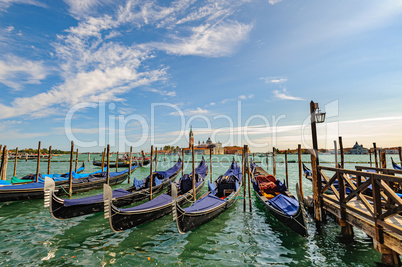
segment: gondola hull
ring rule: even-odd
[[[61,220],[95,213],[104,211],[103,197],[98,202],[94,203],[79,205],[69,206],[65,206],[62,200],[57,197],[57,193],[54,193],[51,198],[52,204],[50,211],[53,217],[53,218]],[[129,205],[133,203],[141,201],[149,197],[149,188],[144,190],[138,191],[126,196],[120,197],[113,200],[113,204],[117,207],[121,207]],[[167,188],[169,184],[169,181],[165,182],[160,185],[153,187],[153,196],[161,192]],[[103,183],[99,186],[103,187]]]
[[[110,220],[110,225],[113,231],[118,232],[126,230],[140,225],[157,219],[167,215],[171,213],[174,205],[171,201],[170,203],[157,208],[144,210],[140,210],[136,212],[125,212],[121,210],[115,208],[115,204],[112,206]],[[185,205],[191,198],[193,191],[191,190],[184,195],[178,198],[177,201],[179,206]],[[196,188],[197,195],[202,189],[204,183]]]
[[[129,167],[129,163],[125,162],[119,162],[118,165],[119,168],[127,168]],[[138,166],[142,166],[142,161],[133,161],[132,164],[132,166],[137,166],[138,163]],[[102,166],[102,162],[100,161],[95,161],[94,159],[93,164],[95,166]],[[114,168],[116,167],[116,163],[114,162],[110,162],[109,165],[110,168]],[[144,160],[143,166],[144,166],[148,165],[150,161],[148,160]],[[104,166],[108,165],[106,164],[108,163],[104,162]]]
[[[268,210],[269,213],[282,223],[297,233],[303,236],[307,236],[307,225],[306,214],[302,204],[299,203],[297,211],[291,216],[285,213],[280,210],[269,204],[268,199],[260,195],[256,190],[253,185],[253,190],[259,201],[263,204],[264,208]],[[266,171],[259,167],[254,170],[255,175],[263,175],[265,176],[269,174]],[[281,194],[289,198],[295,199],[293,195],[288,191]],[[254,178],[253,181],[254,183]]]
[[[306,236],[307,235],[307,231],[306,227],[307,223],[304,211],[301,205],[299,205],[299,207],[297,211],[294,215],[295,216],[289,216],[274,208],[262,199],[260,195],[256,192],[255,193],[255,194],[259,200],[270,213],[272,215],[279,221],[294,231],[302,236]]]
[[[233,198],[224,203],[223,204],[206,211],[195,213],[186,213],[177,203],[175,206],[175,211],[176,217],[177,227],[180,233],[185,233],[194,229],[212,220],[229,208],[234,204],[240,191],[240,186],[239,190],[235,193]]]
[[[103,194],[99,195],[99,200],[94,201],[90,203],[81,204],[77,205],[66,206],[63,199],[59,198],[57,193],[55,192],[45,196],[45,206],[49,205],[49,209],[51,214],[53,218],[61,220],[105,211],[104,210]],[[124,189],[131,193],[120,197],[113,199],[113,204],[117,207],[121,207],[137,202],[141,201],[149,197],[150,189],[148,188],[136,191],[134,186]],[[153,187],[153,196],[161,192],[167,188],[172,180],[177,176],[181,169],[181,168],[174,173],[165,181],[159,185]],[[113,185],[117,184],[120,180],[120,178],[115,179],[114,177],[110,177],[109,185]],[[97,188],[102,188],[104,183],[97,185]],[[128,175],[126,172],[125,174],[127,177]],[[85,190],[82,187],[81,190]]]

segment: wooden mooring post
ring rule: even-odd
[[[110,167],[109,169],[110,161],[110,146],[108,143],[106,152],[107,162],[106,178],[106,184],[109,185],[110,177]]]
[[[196,199],[196,179],[195,175],[196,177],[195,168],[195,156],[194,145],[193,143],[191,148],[192,152],[192,174],[193,182],[192,180],[193,196],[193,200],[195,203]]]
[[[152,193],[153,185],[153,154],[154,150],[153,145],[151,145],[151,149],[150,162],[150,180],[149,178],[150,184],[150,193],[149,200],[152,200],[152,196],[153,192]]]
[[[243,204],[243,211],[246,212],[246,179],[245,180],[246,172],[246,145],[243,146],[242,159],[242,172],[243,196],[244,199]]]
[[[50,174],[51,159],[52,157],[52,146],[49,146],[49,150],[48,161],[48,169],[47,173]]]
[[[39,175],[40,161],[40,157],[41,141],[39,141],[38,146],[38,155],[37,166],[36,175],[35,182],[38,182]]]
[[[246,156],[247,163],[247,167],[248,187],[248,191],[249,207],[249,211],[251,214],[252,210],[251,193],[251,175],[252,175],[250,166],[249,157],[248,149],[248,145],[246,145],[247,157]]]
[[[301,198],[302,201],[304,201],[303,183],[303,170],[302,166],[301,151],[301,144],[298,144],[298,160],[299,178],[299,183]]]
[[[402,151],[401,147],[398,147],[398,151],[400,163],[400,166],[402,166]]]
[[[343,143],[342,138],[343,137],[339,136],[339,144],[340,148],[341,160],[341,167],[343,170],[344,166],[344,154]]]
[[[289,191],[290,185],[289,187],[288,172],[288,164],[287,153],[287,149],[285,152],[285,172],[286,186],[288,189]]]
[[[71,141],[70,159],[69,178],[69,197],[71,197],[72,193],[72,179],[73,163],[73,157],[74,147],[74,143],[75,142]]]
[[[182,148],[181,150],[182,164],[181,175],[183,178],[184,174],[184,166],[185,168],[184,163],[184,148]]]
[[[273,147],[273,152],[272,156],[273,160],[273,176],[276,176],[276,166],[275,151],[275,147]]]
[[[16,147],[15,157],[14,166],[13,177],[17,176],[16,175],[17,164],[18,152],[18,147]]]
[[[6,144],[3,149],[2,162],[0,171],[1,173],[1,180],[6,180],[7,169],[8,157],[8,152]]]
[[[212,148],[210,148],[210,181],[212,184],[213,180],[212,182],[213,177],[212,170]]]
[[[128,179],[128,183],[130,184],[131,173],[132,163],[132,151],[133,149],[131,145],[130,147],[129,160],[129,164]]]
[[[373,145],[373,149],[375,160],[375,167],[378,168],[377,152],[376,144],[374,141]]]
[[[314,213],[314,217],[318,226],[320,225],[319,224],[322,220],[323,215],[323,211],[322,202],[320,194],[322,187],[321,189],[321,184],[317,181],[321,180],[318,174],[317,169],[318,171],[317,164],[317,157],[316,152],[315,150],[311,150],[311,163],[312,179],[313,193]]]
[[[155,160],[154,158],[155,162],[155,173],[157,170],[158,163],[157,159],[158,153],[158,149],[156,146],[155,151]]]
[[[79,151],[77,148],[76,152],[75,167],[75,172],[77,172],[78,160]]]
[[[105,163],[106,149],[105,147],[103,153],[102,151],[101,166],[102,172],[104,171]],[[107,167],[108,169],[108,166]]]
[[[116,156],[116,172],[118,172],[118,165],[119,155],[119,151],[117,151]]]

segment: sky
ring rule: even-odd
[[[273,146],[282,149],[295,149],[299,143],[305,148],[312,147],[309,112],[310,100],[318,103],[321,111],[326,113],[326,122],[317,124],[319,148],[332,149],[334,140],[342,135],[344,147],[352,147],[356,141],[370,148],[375,141],[378,147],[402,146],[402,2],[393,0],[375,1],[368,0],[308,1],[283,0],[157,1],[66,0],[62,1],[22,0],[0,0],[0,143],[12,148],[35,148],[40,140],[43,146],[69,150],[71,140],[82,151],[98,152],[109,143],[113,150],[127,151],[130,145],[136,151],[143,149],[149,152],[151,144],[160,147],[167,145],[188,147],[188,129],[193,128],[196,143],[206,141],[208,137],[227,146],[248,144],[253,152],[271,151]]]

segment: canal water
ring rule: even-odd
[[[114,233],[110,228],[102,213],[60,221],[53,219],[48,210],[43,207],[43,200],[36,200],[0,203],[0,266],[146,266],[163,265],[188,266],[264,266],[268,265],[283,266],[374,266],[381,261],[381,255],[373,247],[371,238],[357,229],[352,243],[343,243],[340,234],[340,228],[331,217],[323,226],[321,233],[317,233],[314,222],[309,218],[309,237],[301,237],[285,227],[268,213],[252,194],[252,212],[243,212],[243,199],[239,199],[231,208],[212,221],[186,234],[179,234],[171,215],[121,233]],[[213,180],[226,171],[233,157],[228,155],[213,156]],[[368,166],[369,155],[345,155],[345,162],[367,162],[365,163],[346,163],[346,168],[354,169],[355,165]],[[17,177],[36,172],[36,161],[20,161],[17,166]],[[290,191],[295,193],[295,185],[298,180],[298,163],[289,163],[289,171]],[[166,162],[160,157],[157,170],[163,170],[172,166],[177,161],[178,156],[168,156]],[[285,179],[284,155],[277,155],[277,178]],[[51,172],[59,173],[68,171],[69,162],[52,162]],[[320,155],[321,165],[334,166],[334,155]],[[132,176],[141,179],[149,174],[149,167],[136,169]],[[311,183],[304,178],[303,183],[305,195],[311,194]],[[88,196],[102,192],[102,189],[75,195],[74,198]],[[266,169],[266,158],[256,156],[255,160],[260,161],[259,165]],[[85,173],[97,170],[91,163],[86,162]],[[53,157],[53,160],[67,161],[68,155]],[[13,163],[10,161],[8,168],[9,180],[13,171]],[[41,173],[47,172],[47,163],[41,162]],[[297,162],[297,155],[289,155],[287,160]],[[185,172],[191,172],[191,163],[185,163]],[[270,157],[268,171],[272,174],[272,161]],[[310,155],[303,155],[303,161],[310,161]],[[80,155],[80,161],[87,160],[87,155]],[[127,180],[123,184],[114,187],[128,187]],[[391,165],[390,156],[387,156],[387,164]],[[197,155],[197,160],[201,160],[201,155]],[[189,160],[191,156],[186,156],[185,161]]]

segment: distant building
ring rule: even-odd
[[[224,148],[224,153],[227,154],[236,154],[241,155],[243,152],[243,147],[235,146],[229,146]]]
[[[213,155],[217,155],[224,154],[224,150],[221,142],[213,143],[212,141],[209,137],[207,141],[202,143],[199,141],[197,146],[194,146],[194,150],[195,154],[208,155],[209,155],[211,151]],[[194,134],[191,127],[189,135],[189,148],[184,148],[184,153],[189,154],[191,154],[191,147],[194,143]]]
[[[355,145],[350,150],[350,154],[368,154],[368,149],[363,147],[363,145],[359,145],[357,141],[356,141]]]
[[[395,148],[396,149],[390,148],[392,149],[385,149],[386,154],[398,154],[398,150]]]

